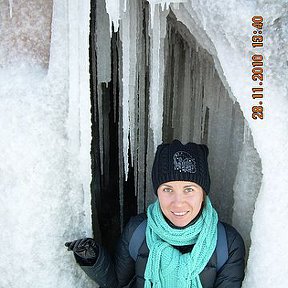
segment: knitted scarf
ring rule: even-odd
[[[161,210],[160,205],[158,200],[149,206],[147,213],[148,219],[146,233],[146,241],[150,251],[145,271],[145,288],[160,288],[202,288],[199,275],[206,266],[216,247],[217,237],[217,227],[218,217],[217,213],[211,204],[210,199],[206,196],[205,204],[201,215],[195,223],[183,229],[176,229],[171,227],[165,220]],[[171,245],[179,246],[190,245],[195,244],[191,252],[183,254]]]

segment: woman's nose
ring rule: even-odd
[[[181,206],[183,202],[183,195],[180,194],[182,193],[175,193],[173,201],[175,205],[177,205]]]

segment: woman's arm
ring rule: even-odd
[[[100,245],[98,245],[98,252],[99,250],[98,256],[94,265],[90,266],[86,265],[84,266],[80,265],[80,266],[85,273],[101,287],[106,288],[117,288],[118,286],[118,282],[114,269],[114,265],[113,261],[110,256],[110,255],[106,249]]]
[[[141,214],[131,218],[127,225],[126,225],[120,238],[117,244],[115,255],[113,259],[105,248],[97,244],[99,253],[96,261],[93,266],[80,266],[87,275],[92,279],[101,287],[117,288],[124,287],[130,283],[133,278],[135,274],[135,262],[131,257],[129,251],[129,242],[135,230],[145,217],[143,214]]]
[[[244,278],[245,260],[245,248],[243,240],[241,236],[236,229],[229,225],[224,223],[225,228],[227,236],[228,252],[228,259],[221,269],[218,271],[216,280],[214,286],[216,288],[240,288]]]

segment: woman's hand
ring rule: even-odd
[[[65,246],[68,247],[68,251],[73,251],[77,263],[82,266],[93,266],[95,263],[97,259],[99,250],[97,245],[93,238],[84,238],[83,239],[73,240],[75,241],[65,243]]]

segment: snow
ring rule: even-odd
[[[156,9],[151,9],[151,30],[150,34],[151,40],[151,47],[150,49],[151,57],[150,76],[151,74],[150,91],[150,126],[153,132],[154,148],[155,153],[158,144],[161,143],[162,137],[162,131],[163,99],[163,80],[164,66],[164,40],[166,32],[166,18],[168,11],[162,12],[159,6],[157,6]]]
[[[8,27],[15,20],[23,25],[22,31],[30,31],[29,41],[13,46],[10,41],[13,37],[1,32],[1,54],[6,55],[1,64],[0,75],[0,120],[1,130],[0,147],[1,151],[0,166],[0,198],[1,206],[0,215],[1,219],[0,224],[2,244],[0,250],[1,255],[0,266],[0,286],[5,288],[30,287],[95,287],[94,283],[85,277],[75,263],[72,253],[66,250],[64,242],[85,236],[91,236],[90,203],[89,187],[91,174],[90,169],[90,103],[89,94],[88,53],[89,5],[82,5],[79,13],[77,5],[69,8],[65,1],[54,1],[53,6],[52,35],[50,49],[49,69],[45,60],[27,49],[31,42],[37,42],[38,33],[33,34],[33,29],[25,17],[18,18],[29,11],[30,17],[37,16],[38,10],[34,10],[30,1],[24,9],[14,7],[12,19],[2,17],[2,27]],[[79,24],[83,21],[79,34],[77,26],[73,31],[68,29],[68,24],[74,24],[68,21],[68,17],[76,17]],[[15,59],[14,56],[22,44],[24,53]],[[82,60],[80,69],[78,59]],[[48,38],[43,37],[43,43]],[[11,50],[16,50],[7,52],[7,47]]]

